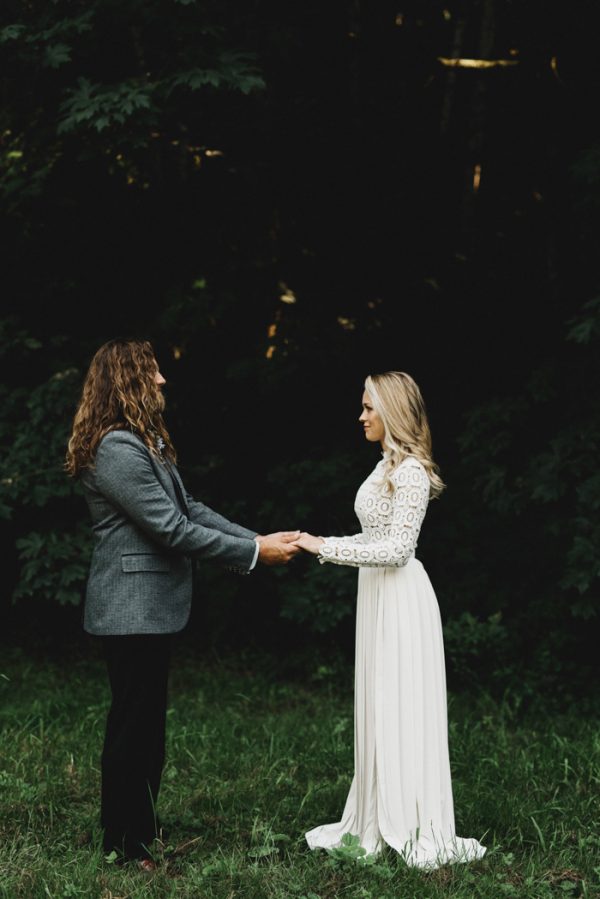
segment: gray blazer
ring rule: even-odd
[[[185,489],[176,468],[152,454],[140,438],[128,431],[116,430],[108,433],[99,444],[94,467],[83,471],[81,480],[91,516],[95,542],[85,600],[84,629],[91,634],[101,635],[174,633],[182,629],[189,619],[192,594],[192,559],[213,559],[240,573],[248,573],[256,550],[255,532],[233,523],[191,497]]]

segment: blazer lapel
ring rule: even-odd
[[[183,513],[189,518],[190,516],[189,508],[185,499],[185,491],[182,483],[176,470],[167,460],[161,461],[157,460],[153,460],[153,464],[159,480],[162,484],[168,494],[173,497]]]
[[[167,461],[166,465],[170,474],[177,497],[183,510],[188,518],[190,517],[190,511],[185,496],[185,490],[182,482],[176,467],[168,462]]]

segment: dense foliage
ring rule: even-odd
[[[419,548],[441,602],[452,678],[526,690],[583,688],[592,668],[598,603],[600,486],[596,466],[600,427],[597,391],[600,308],[596,245],[600,234],[600,136],[588,88],[594,48],[585,13],[564,30],[559,16],[536,5],[468,0],[444,10],[432,0],[393,5],[309,0],[300,10],[281,4],[178,0],[9,3],[1,11],[0,234],[4,250],[3,311],[0,326],[0,524],[6,556],[4,608],[39,610],[43,602],[80,603],[91,544],[85,508],[76,486],[63,477],[62,457],[83,374],[94,348],[116,334],[133,333],[153,339],[167,380],[168,418],[191,492],[235,519],[263,530],[299,526],[321,533],[352,532],[354,491],[375,460],[355,426],[363,377],[368,371],[399,367],[414,374],[428,401],[436,454],[449,487],[428,513]],[[351,652],[355,573],[302,560],[286,571],[260,572],[242,582],[208,565],[201,568],[196,618],[214,641],[338,642]],[[446,57],[503,59],[516,64],[480,70],[446,67]]]

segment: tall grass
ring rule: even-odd
[[[157,849],[158,871],[150,876],[106,862],[100,849],[98,829],[99,757],[108,698],[102,662],[93,654],[87,659],[57,661],[12,650],[0,662],[0,896],[10,899],[53,897],[191,897],[205,899],[334,899],[399,899],[417,897],[513,897],[600,896],[600,740],[597,718],[583,714],[520,710],[516,701],[493,702],[488,696],[450,698],[450,736],[458,835],[480,837],[489,850],[483,861],[425,873],[408,869],[391,850],[383,853],[372,866],[307,850],[302,834],[313,825],[339,819],[352,773],[352,672],[315,669],[314,676],[284,680],[274,674],[265,658],[203,661],[181,646],[173,662],[167,757],[159,810],[168,833]]]

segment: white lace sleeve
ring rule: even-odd
[[[420,463],[411,461],[400,465],[391,475],[395,488],[393,494],[385,495],[379,487],[367,500],[368,510],[366,514],[365,528],[362,533],[348,537],[327,537],[319,553],[319,561],[358,567],[371,567],[380,566],[403,567],[414,554],[420,530],[429,499],[430,483],[426,471]]]

